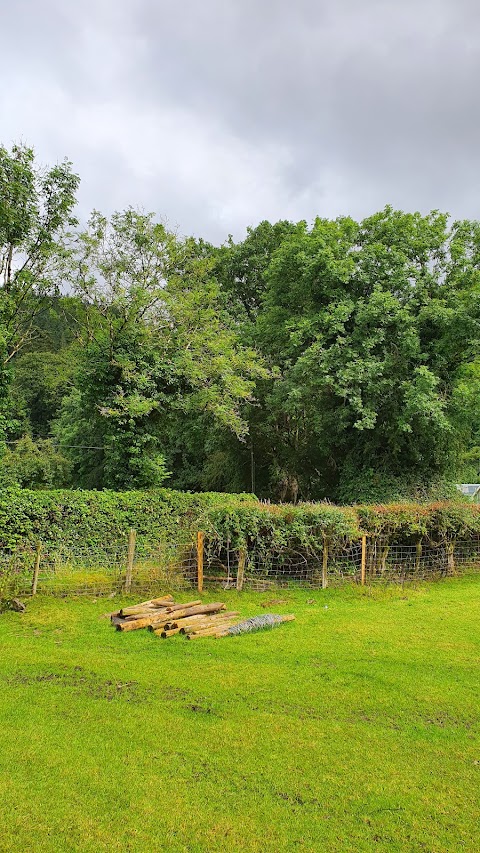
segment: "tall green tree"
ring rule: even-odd
[[[33,149],[18,144],[10,151],[0,146],[0,439],[4,437],[14,418],[9,404],[10,394],[11,363],[18,353],[31,341],[35,331],[35,320],[42,309],[43,299],[58,291],[65,274],[65,260],[68,254],[69,231],[75,223],[73,212],[79,180],[68,161],[45,168],[36,163]]]
[[[261,413],[251,426],[264,463],[263,482],[283,497],[332,497],[347,500],[369,496],[381,497],[382,482],[389,491],[405,492],[430,481],[453,475],[459,464],[456,403],[459,377],[479,350],[479,308],[478,231],[459,222],[448,228],[446,215],[405,214],[388,209],[358,224],[349,219],[317,220],[311,229],[302,224],[280,244],[264,274],[266,289],[254,331],[259,347],[280,376],[264,384]]]
[[[296,230],[296,225],[285,220],[272,224],[265,220],[255,227],[247,227],[247,236],[243,241],[237,242],[230,236],[224,245],[218,249],[210,248],[211,253],[215,255],[215,273],[222,287],[222,291],[226,296],[231,312],[235,314],[237,321],[242,318],[247,321],[254,321],[262,305],[266,289],[265,275],[274,253],[286,238]]]
[[[153,218],[130,209],[108,219],[95,212],[86,230],[77,232],[73,213],[78,180],[67,161],[51,168],[42,168],[29,147],[0,148],[0,443],[5,481],[40,486],[71,479],[73,485],[120,488],[146,487],[162,483],[171,471],[171,483],[184,488],[237,490],[253,488],[263,496],[281,498],[385,499],[424,490],[437,481],[480,478],[480,222],[450,222],[444,213],[408,214],[388,208],[360,222],[345,217],[332,221],[259,223],[238,243],[230,238],[221,246],[178,236]]]
[[[75,476],[80,484],[116,488],[146,487],[160,484],[167,476],[164,448],[172,412],[204,415],[243,438],[248,428],[241,415],[241,404],[252,397],[255,377],[264,373],[254,352],[241,345],[231,321],[220,303],[218,286],[212,275],[213,260],[206,257],[193,240],[181,240],[153,217],[130,210],[114,215],[110,222],[98,213],[93,215],[88,230],[79,236],[72,272],[72,282],[85,305],[84,327],[79,370],[75,391],[65,402],[56,435],[64,445],[84,445],[72,454]]]

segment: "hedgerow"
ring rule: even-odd
[[[174,542],[184,542],[198,526],[208,508],[215,506],[224,496],[212,494],[192,494],[165,489],[126,492],[59,490],[44,491],[28,490],[0,490],[0,548],[12,549],[20,543],[26,544],[41,541],[46,546],[80,547],[85,549],[100,550],[123,545],[130,528],[136,528],[138,545],[146,549],[153,548],[158,541],[168,539]],[[253,497],[238,494],[235,498],[238,507],[245,502],[257,502]]]
[[[286,546],[314,552],[326,540],[334,545],[358,539],[363,535],[400,542],[424,540],[443,542],[480,535],[480,506],[464,501],[438,502],[427,504],[406,503],[341,507],[326,503],[315,503],[272,505],[261,503],[253,496],[216,493],[190,493],[164,489],[125,492],[58,490],[46,491],[0,490],[0,549],[13,549],[40,541],[48,548],[57,546],[98,550],[124,546],[129,528],[136,528],[138,547],[148,552],[160,542],[181,543],[191,540],[196,530],[203,530],[210,541],[233,549],[243,547],[274,551]]]
[[[238,504],[234,501],[213,507],[209,507],[205,517],[205,530],[212,540],[224,545],[228,543],[233,548],[245,547],[276,551],[285,546],[315,552],[325,539],[331,541],[348,541],[359,537],[358,522],[354,508],[349,507],[338,507],[327,503],[290,505],[272,505],[248,503]]]
[[[355,508],[360,528],[370,536],[403,543],[413,540],[425,539],[434,542],[445,542],[480,534],[480,505],[460,500],[420,504],[412,503],[400,503],[380,505],[362,505]]]

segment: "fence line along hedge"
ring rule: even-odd
[[[356,541],[364,534],[379,539],[406,544],[422,540],[433,543],[450,542],[458,538],[464,539],[480,534],[480,506],[462,500],[424,504],[407,503],[371,506],[338,507],[327,503],[307,503],[295,505],[272,505],[261,503],[253,496],[216,493],[188,493],[165,489],[126,492],[60,490],[44,491],[18,490],[0,490],[0,549],[15,549],[18,544],[30,544],[40,541],[46,546],[101,549],[106,547],[123,546],[128,529],[136,528],[138,548],[149,551],[160,541],[180,542],[189,540],[197,529],[204,530],[209,541],[233,548],[247,547],[274,552],[286,546],[314,552],[326,538],[333,545]]]

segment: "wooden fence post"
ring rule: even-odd
[[[324,539],[323,548],[322,571],[322,589],[327,588],[328,584],[327,572],[328,562],[328,543],[327,539]]]
[[[38,579],[40,565],[41,551],[41,542],[37,542],[34,567],[32,583],[32,596],[36,595],[37,591]]]
[[[130,529],[129,533],[128,542],[127,565],[125,583],[125,592],[128,593],[131,591],[132,580],[136,540],[136,529]]]
[[[197,588],[199,593],[203,592],[203,581],[204,559],[204,533],[198,530],[197,535]]]
[[[420,571],[422,552],[422,539],[417,540],[416,548],[415,571],[417,575]]]
[[[447,570],[449,574],[455,575],[456,573],[455,569],[454,554],[455,541],[450,541],[446,543],[447,565]]]
[[[245,572],[246,556],[246,548],[240,548],[239,553],[237,575],[236,583],[236,587],[237,591],[241,591],[243,589]]]
[[[366,565],[366,535],[362,536],[361,559],[361,585],[363,586],[365,585]]]

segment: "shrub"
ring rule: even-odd
[[[285,546],[312,553],[317,552],[325,539],[334,545],[341,545],[360,538],[362,534],[404,543],[424,538],[438,543],[480,534],[480,506],[468,502],[402,503],[340,507],[325,503],[267,505],[259,502],[254,496],[213,493],[194,494],[165,489],[123,492],[99,491],[0,489],[0,550],[15,550],[18,545],[32,545],[40,539],[46,549],[65,549],[106,551],[116,548],[125,548],[129,527],[137,530],[137,551],[139,556],[151,554],[163,542],[182,544],[191,541],[197,530],[204,530],[208,541],[220,547],[228,545],[234,550],[240,547],[275,552]]]

